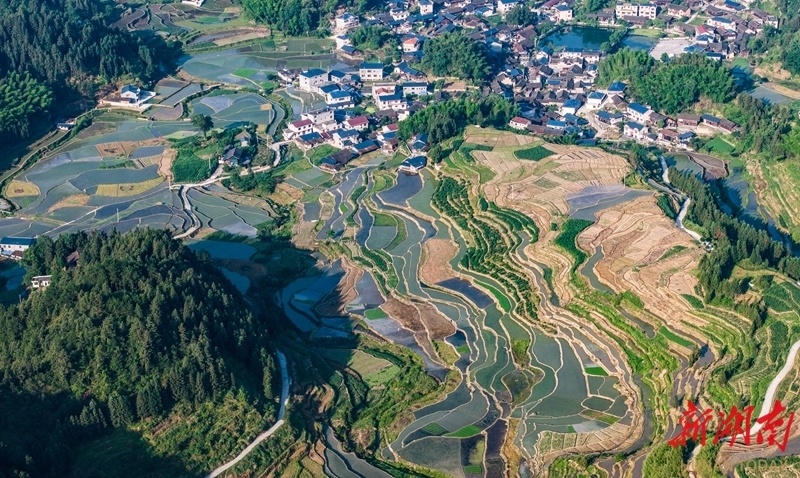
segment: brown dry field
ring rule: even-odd
[[[37,186],[33,183],[25,181],[13,180],[9,183],[6,189],[5,195],[10,198],[29,196],[37,196],[41,193]]]
[[[90,198],[88,195],[82,194],[77,194],[68,196],[62,199],[50,207],[47,212],[49,213],[64,207],[86,206]]]
[[[266,37],[270,36],[270,29],[261,27],[263,28],[245,28],[237,29],[235,35],[214,40],[213,43],[218,46],[224,46],[248,40]]]
[[[164,178],[159,176],[150,180],[137,183],[105,184],[98,185],[96,195],[107,197],[121,197],[134,196],[145,192],[157,186],[163,182]]]
[[[386,303],[380,307],[388,314],[394,318],[403,326],[411,331],[416,341],[428,354],[432,358],[438,357],[433,346],[426,326],[426,322],[433,325],[426,313],[426,320],[421,319],[419,309],[412,304],[401,300],[393,296],[389,296]]]
[[[703,252],[691,239],[689,235],[678,230],[670,220],[664,216],[657,204],[654,196],[645,196],[599,212],[596,223],[585,230],[577,237],[578,245],[592,255],[597,246],[602,246],[604,257],[595,265],[595,272],[599,279],[618,293],[629,290],[635,293],[647,304],[647,308],[670,324],[688,318],[689,307],[679,294],[693,294],[697,281],[692,271],[696,269]],[[676,246],[686,248],[662,260],[662,256]]]
[[[97,144],[96,147],[100,155],[105,157],[116,156],[128,156],[139,147],[144,146],[152,146],[161,144],[161,140],[155,138],[143,141],[126,141],[101,143]]]
[[[457,253],[457,247],[451,241],[444,239],[437,239],[433,238],[424,243],[423,248],[424,261],[421,265],[419,270],[420,278],[427,284],[434,284],[455,277],[455,274],[449,262]]]

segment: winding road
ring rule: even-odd
[[[284,423],[283,419],[288,402],[289,384],[290,382],[287,367],[286,358],[282,352],[276,351],[280,366],[282,383],[281,400],[276,423],[266,431],[257,437],[240,453],[233,459],[214,470],[204,478],[215,478],[234,466],[244,458],[257,446],[277,431]]]

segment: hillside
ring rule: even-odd
[[[25,261],[29,274],[53,273],[53,283],[47,289],[36,291],[16,306],[0,309],[0,405],[11,412],[0,421],[0,476],[174,476],[186,476],[206,472],[236,449],[238,438],[252,438],[274,420],[278,375],[263,324],[247,310],[241,297],[219,272],[164,231],[140,230],[124,235],[75,234],[61,236],[54,242],[45,237],[29,251]],[[67,256],[75,250],[81,254],[77,266],[65,268]]]
[[[51,105],[49,98],[51,91],[57,101],[66,102],[80,95],[91,96],[99,84],[123,77],[149,82],[161,73],[159,67],[163,61],[167,67],[170,59],[167,47],[158,35],[146,38],[112,28],[112,24],[120,14],[113,2],[106,0],[46,0],[35,2],[8,0],[0,4],[0,105],[5,105],[0,115],[0,139],[26,138],[31,133],[32,117],[45,118]],[[7,107],[13,100],[13,107]]]

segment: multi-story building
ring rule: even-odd
[[[381,81],[384,77],[384,67],[382,63],[374,63],[362,62],[359,68],[359,75],[362,81]]]
[[[657,15],[657,6],[653,4],[649,3],[644,3],[639,5],[638,12],[638,16],[641,17],[651,19],[655,19]]]
[[[308,92],[316,92],[319,87],[329,82],[329,75],[325,70],[317,69],[312,69],[299,73],[299,89]]]
[[[639,16],[639,5],[632,3],[618,3],[615,8],[616,18],[632,17]]]

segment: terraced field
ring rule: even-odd
[[[624,159],[598,150],[547,144],[550,155],[539,154],[535,160],[516,158],[514,151],[534,148],[531,137],[469,128],[462,147],[439,170],[408,176],[378,167],[380,160],[343,172],[328,189],[310,170],[292,184],[304,191],[306,218],[296,229],[313,232],[317,246],[332,258],[320,279],[303,278],[284,292],[282,299],[298,329],[312,336],[347,336],[361,326],[413,352],[430,375],[453,386],[444,398],[404,414],[402,427],[387,426],[376,452],[385,459],[405,461],[452,476],[498,476],[510,468],[530,477],[548,470],[556,476],[598,473],[602,476],[640,476],[651,443],[658,444],[675,435],[681,397],[699,397],[702,404],[725,410],[742,397],[759,407],[767,386],[786,360],[785,351],[800,335],[800,289],[779,277],[755,287],[754,293],[766,293],[771,315],[766,324],[750,338],[747,321],[732,311],[704,304],[697,294],[694,272],[705,251],[664,215],[654,191],[631,189],[621,185],[630,168]],[[327,290],[338,290],[343,296],[337,310],[350,318],[330,321],[319,309]],[[775,395],[796,405],[799,377],[790,372]],[[600,455],[590,463],[560,459],[567,454]],[[476,460],[475,447],[486,446],[483,460]],[[748,457],[726,460],[729,469]]]

